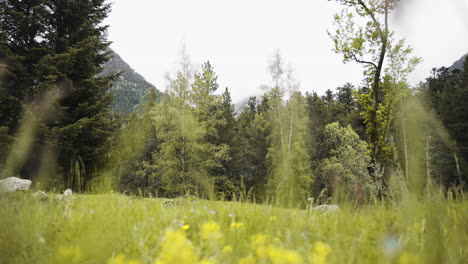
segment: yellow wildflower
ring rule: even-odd
[[[227,245],[223,247],[222,251],[224,254],[231,253],[233,250],[232,246],[228,245]]]
[[[201,226],[201,238],[206,240],[217,239],[221,237],[222,235],[222,233],[220,231],[220,225],[213,221],[210,221],[205,223]]]
[[[244,225],[243,223],[236,222],[232,222],[230,226],[232,229],[241,229],[245,226]]]
[[[417,264],[421,263],[421,261],[420,256],[415,255],[408,253],[404,252],[399,258],[399,264]]]
[[[118,254],[118,255],[112,258],[108,259],[107,264],[125,264],[126,260],[125,262],[125,255],[121,254]]]
[[[197,264],[214,264],[217,263],[212,260],[208,259],[204,259],[202,260]]]
[[[256,259],[252,256],[248,256],[246,257],[245,257],[241,259],[240,258],[239,264],[254,264],[256,263]]]
[[[269,245],[267,246],[260,246],[255,250],[256,256],[259,260],[263,260],[265,261],[270,260],[271,263],[276,264],[298,264],[305,263],[301,255],[295,251],[281,248],[275,246]]]
[[[182,230],[187,231],[189,228],[190,230],[190,225],[186,224],[184,225],[182,225],[181,228]]]
[[[326,264],[327,262],[328,255],[330,254],[331,250],[330,246],[324,243],[319,241],[319,242],[314,243],[311,255],[310,256],[310,261],[315,264]]]
[[[276,264],[299,264],[304,263],[304,261],[301,255],[297,252],[293,250],[283,249],[275,247],[270,246],[268,252],[271,263]]]
[[[76,263],[80,262],[81,259],[83,254],[82,253],[81,248],[77,247],[78,246],[72,247],[63,247],[63,246],[58,249],[57,259],[58,257],[59,263]]]
[[[140,261],[132,259],[127,260],[125,256],[125,255],[120,253],[116,256],[112,258],[108,259],[107,264],[140,264]]]
[[[269,222],[270,220],[272,222],[277,220],[277,216],[270,216],[269,218]]]
[[[184,263],[189,264],[198,262],[198,257],[196,253],[194,248],[190,242],[186,237],[185,232],[179,229],[180,230],[172,230],[168,231],[161,245],[160,255],[158,260],[154,263],[159,264]]]
[[[251,237],[251,246],[254,248],[265,245],[267,241],[267,236],[262,234],[256,234]]]

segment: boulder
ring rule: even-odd
[[[56,196],[56,199],[61,200],[66,200],[64,201],[72,200],[73,198],[73,192],[70,188],[66,189],[63,193],[64,194],[60,194]]]
[[[66,189],[63,194],[63,195],[67,197],[68,196],[72,196],[73,194],[72,190],[70,189]]]
[[[38,191],[35,193],[33,195],[34,198],[45,201],[46,199],[47,201],[49,197],[48,196],[44,191],[38,190],[40,191]]]
[[[19,190],[28,190],[32,183],[32,181],[31,180],[16,178],[18,177],[9,177],[0,181],[0,192],[13,192]]]
[[[332,204],[330,205],[321,205],[313,208],[313,210],[317,211],[321,213],[331,213],[335,212],[340,211],[340,207],[337,205]]]

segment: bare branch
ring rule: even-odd
[[[356,55],[353,54],[352,57],[353,60],[359,63],[364,64],[372,65],[376,69],[378,68],[376,64],[372,62],[368,61],[365,61],[357,58]]]

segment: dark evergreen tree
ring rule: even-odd
[[[465,58],[464,66],[461,70],[457,68],[451,70],[445,67],[435,68],[431,70],[431,75],[420,87],[422,101],[425,101],[427,109],[432,109],[445,127],[448,133],[448,135],[440,128],[436,130],[431,127],[432,132],[430,141],[432,154],[430,158],[431,169],[431,173],[435,181],[447,187],[465,182],[468,171],[468,167],[466,162],[468,158],[468,137],[465,135],[468,128],[468,108],[466,104],[468,97],[468,83],[467,62]]]
[[[97,77],[102,70],[101,66],[108,60],[106,35],[107,27],[101,24],[110,11],[111,5],[102,0],[91,1],[43,0],[30,0],[24,1],[6,0],[1,2],[0,21],[2,21],[1,44],[2,55],[6,54],[14,62],[7,65],[12,68],[12,77],[6,82],[2,82],[1,101],[10,105],[1,110],[2,125],[7,127],[10,135],[14,135],[24,106],[33,104],[39,110],[45,112],[47,107],[40,107],[45,101],[44,96],[51,100],[51,116],[42,116],[38,139],[34,145],[33,150],[55,149],[58,159],[58,172],[63,178],[65,185],[80,191],[97,173],[100,165],[105,159],[111,133],[108,114],[113,95],[106,93],[115,76]],[[29,178],[34,176],[40,155],[34,154],[22,170]]]
[[[466,58],[464,64],[464,70],[462,71],[455,70],[452,74],[452,78],[448,78],[445,82],[444,89],[440,97],[440,111],[441,117],[444,123],[449,130],[451,135],[457,142],[465,159],[468,160],[468,104],[467,106],[468,98],[468,58]]]
[[[236,140],[238,135],[237,124],[235,117],[235,109],[228,89],[227,87],[222,95],[222,99],[220,109],[221,109],[222,121],[217,125],[217,129],[219,137],[219,143],[229,146],[229,159],[224,161],[223,162],[223,167],[224,173],[232,182],[234,179],[234,172],[236,169],[234,163],[233,157],[237,155],[236,153],[237,149],[235,145],[236,145]]]
[[[264,96],[261,104],[257,105],[255,96],[250,98],[248,106],[246,106],[237,118],[238,128],[238,137],[236,141],[236,151],[233,157],[236,170],[236,179],[235,183],[240,187],[244,194],[250,193],[255,196],[257,200],[261,200],[265,194],[265,188],[267,173],[267,164],[266,157],[268,150],[268,136],[271,132],[271,124],[269,120],[269,112],[265,110],[270,108],[268,96]],[[257,109],[263,109],[257,112]]]
[[[37,70],[40,59],[51,52],[46,48],[46,41],[44,40],[46,33],[46,9],[42,0],[37,0],[15,1],[0,1],[0,83],[0,125],[9,136],[14,135],[19,125],[23,108],[23,104],[29,104],[34,100],[38,93],[43,92],[38,89],[38,74]]]

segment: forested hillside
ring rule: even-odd
[[[145,80],[145,78],[133,70],[117,53],[110,49],[109,50],[110,59],[104,64],[104,68],[100,76],[106,76],[110,74],[120,74],[118,78],[114,81],[110,90],[115,96],[114,100],[112,104],[112,109],[117,112],[127,114],[133,112],[138,105],[143,101],[152,88],[157,90],[154,91],[158,94],[162,94],[154,86]]]

